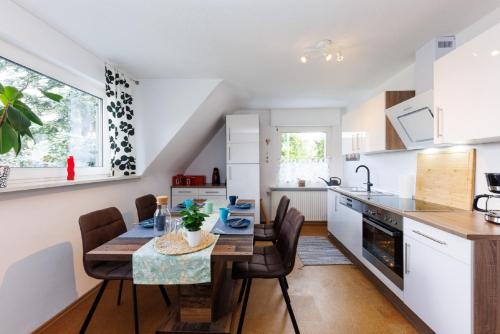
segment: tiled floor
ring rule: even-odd
[[[333,333],[364,334],[369,333],[400,334],[417,332],[362,274],[354,265],[319,266],[303,267],[299,259],[294,270],[288,279],[292,304],[302,333],[321,334]],[[263,334],[294,333],[277,280],[254,280],[250,297],[244,329],[244,333]],[[133,318],[130,286],[125,284],[122,305],[116,306],[118,284],[111,283],[104,295],[103,299],[96,312],[87,333],[133,333]],[[138,292],[141,328],[141,333],[153,333],[160,323],[166,308],[157,287],[139,286]],[[43,333],[77,333],[83,319],[93,298],[90,298],[46,329]],[[323,226],[308,226],[303,230],[303,234],[312,235],[323,235],[327,232]]]

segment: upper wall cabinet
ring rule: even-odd
[[[259,143],[259,122],[258,115],[251,114],[249,115],[230,115],[226,116],[226,137],[227,143]]]
[[[434,66],[435,120],[434,126],[435,134],[435,144],[472,143],[490,142],[500,140],[500,128],[498,124],[500,117],[500,44],[500,24],[499,24],[464,44],[435,62]]]
[[[361,105],[357,108],[343,115],[342,122],[342,154],[359,153],[371,153],[382,152],[390,150],[404,150],[405,146],[395,131],[392,125],[385,115],[385,110],[395,105],[415,96],[415,91],[386,91],[372,98]]]

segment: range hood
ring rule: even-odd
[[[415,80],[416,96],[390,108],[385,111],[388,118],[396,131],[408,150],[413,149],[420,149],[432,146],[434,142],[434,123],[433,100],[433,82],[434,72],[433,67],[434,61],[449,52],[455,48],[455,39],[452,35],[433,39],[427,43],[416,52],[415,71]]]
[[[432,110],[433,102],[433,91],[429,90],[386,110],[386,114],[396,131],[408,150],[413,149],[419,149],[429,147],[433,145],[434,133],[434,114]]]

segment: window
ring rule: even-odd
[[[43,121],[43,127],[33,124],[31,128],[34,137],[34,141],[27,137],[23,137],[23,147],[18,157],[13,152],[0,156],[0,165],[6,165],[23,168],[30,167],[66,167],[66,160],[69,155],[73,155],[76,167],[101,167],[103,162],[102,151],[102,100],[95,96],[51,78],[21,65],[0,57],[0,82],[4,85],[10,85],[23,90],[24,100]],[[42,97],[38,90],[48,90],[65,97],[59,104]]]
[[[327,132],[315,131],[313,132],[281,132],[280,136],[281,142],[281,149],[279,175],[279,183],[283,185],[290,184],[296,185],[298,179],[304,179],[308,183],[318,183],[318,177],[328,177],[327,142]]]

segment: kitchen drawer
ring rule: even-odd
[[[198,188],[172,188],[172,196],[189,196],[193,197],[193,198],[198,196]]]
[[[200,188],[198,192],[199,197],[210,196],[226,196],[226,189],[224,188]]]
[[[449,233],[433,227],[408,218],[404,218],[404,236],[408,236],[434,249],[452,257],[467,264],[471,264],[472,260],[472,242],[468,240]]]

